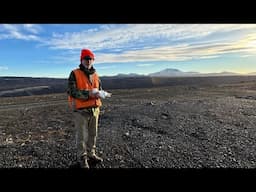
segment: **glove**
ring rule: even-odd
[[[108,92],[101,90],[100,89],[99,94],[100,98],[104,98],[103,99],[107,97],[111,97],[112,94]]]

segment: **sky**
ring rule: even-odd
[[[256,24],[0,24],[0,76],[46,77],[64,78],[68,78],[71,71],[79,66],[81,49],[86,48],[91,49],[95,55],[94,67],[100,76],[109,76],[116,75],[121,73],[125,74],[134,73],[146,75],[152,73],[168,68],[178,69],[185,72],[215,73],[227,71],[244,74],[256,72]]]

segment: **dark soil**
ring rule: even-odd
[[[235,84],[224,84],[217,86],[173,86],[157,88],[148,88],[121,90],[107,90],[114,94],[111,98],[103,100],[99,124],[99,133],[97,143],[97,153],[105,159],[101,164],[90,163],[92,168],[219,168],[256,168],[256,87],[255,82],[242,82]],[[75,134],[73,118],[68,108],[65,94],[51,94],[49,95],[0,98],[0,168],[79,168],[76,157]],[[29,102],[38,104],[29,104]]]

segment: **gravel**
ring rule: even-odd
[[[95,165],[90,161],[91,168],[256,168],[256,128],[256,91],[251,90],[249,96],[245,90],[245,83],[241,83],[241,86],[226,85],[213,87],[204,86],[191,89],[187,86],[178,86],[144,89],[117,90],[109,91],[113,93],[112,98],[103,100],[103,105],[99,122],[99,133],[97,141],[97,153],[104,158],[103,163]],[[12,104],[12,110],[0,110],[0,168],[79,168],[76,157],[75,135],[74,124],[71,114],[65,101],[54,104],[37,107],[20,107],[16,111],[13,107],[14,102],[22,103],[19,97],[15,97],[0,103],[6,107],[8,102]],[[54,96],[54,100],[66,98],[65,94],[54,94],[42,97],[43,101],[51,100]],[[24,97],[24,102],[29,101],[29,97]]]

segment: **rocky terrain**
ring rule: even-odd
[[[104,163],[95,165],[90,162],[92,168],[229,168],[256,168],[256,80],[225,83],[217,85],[177,85],[149,88],[106,90],[113,93],[112,97],[104,100],[99,123],[99,132],[97,144],[98,148],[98,154],[104,158]],[[67,104],[66,93],[16,97],[0,97],[0,168],[78,168],[76,156],[74,123]]]

